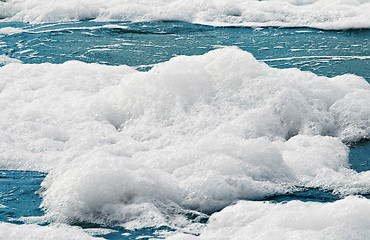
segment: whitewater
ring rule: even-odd
[[[293,27],[309,27],[325,29],[354,29],[370,27],[370,2],[366,0],[271,0],[267,1],[253,0],[232,0],[228,1],[214,0],[209,1],[203,0],[199,1],[189,0],[185,1],[179,0],[142,0],[136,1],[126,0],[122,1],[112,0],[77,1],[73,0],[56,1],[38,0],[8,0],[0,4],[0,18],[5,18],[5,21],[20,21],[33,23],[67,21],[91,20],[102,21],[184,21],[204,24],[228,26],[251,26],[256,27],[260,26]]]
[[[369,1],[352,0],[190,1],[120,1],[112,0],[77,1],[9,0],[0,3],[0,239],[315,239],[368,239],[370,235],[370,174],[369,167],[370,107]]]

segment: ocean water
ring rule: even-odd
[[[99,1],[30,1],[0,1],[0,142],[0,239],[298,239],[368,239],[370,235],[370,84],[370,26],[369,1],[272,0],[268,1]]]

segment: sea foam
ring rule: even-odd
[[[11,63],[22,63],[22,61],[18,59],[9,57],[5,55],[0,55],[0,66],[1,66]]]
[[[214,25],[231,26],[250,26],[309,27],[325,29],[345,29],[370,28],[369,12],[370,4],[368,0],[312,0],[308,1],[302,0],[270,0],[266,1],[250,0],[231,0],[227,1],[215,0],[188,1],[176,0],[141,0],[137,1],[127,0],[123,1],[109,0],[78,1],[74,0],[55,1],[39,0],[11,0],[4,2],[0,2],[0,18],[5,18],[6,21],[21,21],[34,23],[85,20],[94,19],[98,21],[159,21],[163,20],[182,21]]]
[[[1,234],[0,239],[2,240],[6,240],[10,239],[15,240],[22,240],[26,239],[30,240],[53,239],[59,239],[82,240],[94,240],[92,239],[98,240],[103,238],[95,238],[90,236],[81,229],[76,227],[73,227],[65,225],[40,226],[34,224],[26,225],[20,225],[1,222],[0,225],[0,230]]]
[[[336,239],[340,240],[365,239],[370,235],[370,200],[364,198],[352,197],[348,197],[333,203],[320,203],[293,201],[283,204],[275,204],[267,202],[253,202],[241,201],[234,205],[228,207],[219,212],[212,215],[206,228],[202,230],[200,236],[196,236],[180,234],[166,238],[169,240],[194,240],[199,239],[226,240],[247,239],[262,240],[277,239],[275,240],[292,239]]]
[[[5,28],[0,28],[0,38],[3,35],[10,35],[19,33],[23,32],[23,30],[19,28],[9,27],[3,27]]]
[[[10,63],[0,68],[0,168],[36,170],[49,172],[42,185],[43,204],[49,217],[59,222],[89,222],[105,224],[117,224],[130,228],[167,225],[181,227],[188,225],[187,213],[201,217],[202,213],[213,213],[241,199],[257,200],[275,194],[284,193],[294,190],[295,186],[321,188],[342,196],[353,194],[368,194],[370,190],[370,171],[358,173],[349,168],[348,157],[349,148],[342,142],[352,142],[370,138],[370,86],[363,78],[353,75],[346,75],[329,78],[294,69],[276,69],[258,61],[249,53],[234,47],[227,47],[199,56],[180,56],[156,65],[149,72],[140,72],[126,66],[109,66],[72,61],[61,64],[33,64]]]

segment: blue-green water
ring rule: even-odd
[[[46,174],[37,172],[29,171],[12,171],[0,170],[0,204],[4,206],[0,210],[0,221],[10,222],[15,223],[22,223],[17,218],[23,217],[36,216],[40,216],[44,214],[39,207],[41,202],[40,196],[36,193],[39,189],[41,183],[46,175]]]
[[[232,27],[218,27],[198,25],[182,22],[126,23],[99,23],[86,21],[82,22],[53,24],[31,25],[20,23],[0,23],[0,27],[7,27],[22,28],[23,32],[10,35],[0,38],[0,54],[19,59],[25,63],[62,63],[69,60],[77,60],[92,63],[98,63],[112,65],[122,65],[137,66],[148,65],[166,61],[175,56],[182,55],[199,55],[223,46],[237,46],[253,54],[257,59],[262,60],[272,66],[282,68],[290,68],[294,67],[330,77],[348,73],[356,74],[370,80],[370,47],[369,42],[370,30],[340,31],[327,31],[305,28],[254,28]]]
[[[351,148],[349,157],[349,161],[350,163],[352,168],[358,172],[369,171],[370,169],[370,141],[364,141],[366,142],[361,142],[351,146]]]
[[[61,63],[71,60],[112,65],[129,65],[144,71],[150,69],[152,64],[166,61],[175,56],[182,55],[199,55],[224,46],[237,46],[253,54],[257,59],[265,62],[271,66],[279,68],[296,68],[329,77],[349,73],[361,76],[370,82],[370,48],[369,44],[370,30],[340,31],[327,31],[305,28],[258,28],[220,27],[204,26],[181,22],[125,23],[127,22],[103,23],[86,21],[82,22],[51,24],[30,25],[22,23],[0,23],[0,28],[9,27],[18,28],[22,30],[12,34],[0,35],[0,55],[20,60],[24,63]],[[45,213],[40,208],[41,198],[36,193],[40,186],[45,174],[31,171],[16,171],[0,170],[0,204],[5,206],[0,209],[0,221],[16,223],[23,223],[17,218],[32,216],[41,216]],[[269,197],[263,200],[281,202],[293,200],[329,202],[341,199],[329,191],[303,188],[295,192],[283,195]],[[352,168],[359,172],[369,171],[370,141],[365,141],[351,145],[350,162]],[[148,236],[160,237],[160,230],[172,230],[167,228],[145,229],[138,231],[131,231],[120,228],[113,227],[114,232],[103,235],[98,235],[110,239],[135,239],[139,237]],[[108,226],[81,225],[85,228],[96,228]],[[204,217],[199,221],[205,223],[208,219]]]

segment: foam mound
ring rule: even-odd
[[[318,203],[294,201],[283,204],[274,204],[266,202],[251,202],[241,201],[234,205],[227,207],[220,212],[212,215],[206,228],[201,232],[200,236],[196,236],[181,234],[175,235],[166,239],[170,240],[180,239],[183,240],[210,239],[214,240],[241,239],[251,239],[262,240],[275,239],[279,240],[288,239],[336,239],[340,240],[365,239],[370,235],[370,200],[364,198],[352,197],[348,197],[333,203]]]
[[[38,0],[10,0],[5,2],[0,2],[0,18],[4,18],[8,21],[21,21],[34,23],[67,21],[86,20],[94,19],[98,21],[156,21],[160,20],[183,21],[214,25],[239,26],[247,26],[307,27],[326,29],[347,29],[370,28],[370,21],[368,11],[370,7],[369,1],[363,0],[272,0],[265,1],[253,0],[210,0],[193,1],[172,0],[126,0],[122,1],[110,0],[77,1],[73,0],[56,1]]]
[[[349,168],[348,157],[349,148],[342,142],[352,142],[370,138],[370,86],[362,77],[347,75],[330,78],[294,69],[276,69],[258,61],[249,53],[234,47],[229,47],[209,52],[201,56],[180,56],[155,66],[148,72],[140,72],[126,66],[109,66],[72,61],[61,64],[30,64],[10,63],[0,69],[0,168],[45,171],[49,173],[43,183],[43,205],[47,210],[49,217],[62,222],[90,222],[106,224],[119,224],[129,228],[166,225],[183,226],[187,224],[186,214],[213,213],[240,199],[256,200],[275,194],[291,191],[296,186],[320,188],[342,196],[353,194],[365,194],[370,192],[370,171],[358,173]]]

